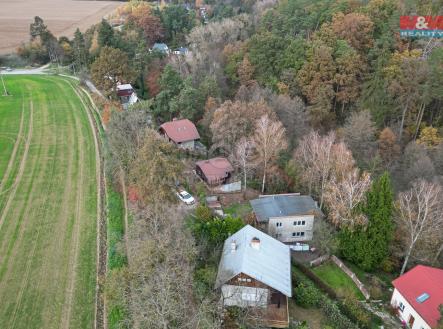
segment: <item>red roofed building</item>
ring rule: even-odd
[[[212,186],[216,185],[223,184],[230,178],[231,174],[234,170],[232,166],[229,161],[225,158],[218,157],[207,160],[204,160],[196,162],[196,172],[207,184]]]
[[[171,141],[180,147],[186,149],[195,149],[195,142],[199,140],[200,138],[199,134],[194,124],[190,120],[186,119],[181,120],[175,120],[168,122],[163,123],[160,127],[160,133],[165,136]]]
[[[440,318],[439,306],[443,304],[443,269],[440,269],[426,266],[418,265],[400,277],[393,281],[394,290],[390,304],[397,308],[399,317],[412,329],[429,329],[436,328],[438,322]]]

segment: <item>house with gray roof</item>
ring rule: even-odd
[[[251,308],[268,326],[279,328],[289,327],[287,298],[292,296],[290,250],[288,246],[251,226],[247,225],[225,241],[216,280],[215,288],[221,290],[223,306],[234,306]]]
[[[311,196],[301,195],[298,193],[289,193],[291,194],[263,195],[256,199],[250,201],[254,213],[258,224],[260,228],[268,232],[268,234],[285,243],[292,243],[312,240],[315,217],[321,215],[321,211]]]

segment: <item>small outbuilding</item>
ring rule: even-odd
[[[117,94],[124,109],[127,109],[129,106],[138,102],[138,98],[136,93],[134,89],[131,84],[119,84],[121,85],[117,85]]]
[[[220,157],[209,159],[196,162],[196,172],[198,176],[210,186],[214,186],[226,183],[229,179],[234,169],[230,162],[226,158]]]
[[[187,119],[178,120],[174,119],[173,121],[163,123],[160,127],[159,132],[166,137],[172,142],[181,148],[186,149],[192,150],[195,148],[195,144],[200,138],[200,136],[195,125],[191,121]]]
[[[170,52],[169,47],[164,43],[155,43],[152,48],[151,51],[156,51],[165,54],[169,54]]]

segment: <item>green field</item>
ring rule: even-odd
[[[85,108],[69,83],[61,78],[46,76],[4,76],[5,83],[12,96],[0,96],[0,329],[21,328],[25,329],[40,328],[93,328],[95,315],[97,199],[96,151],[92,129]]]

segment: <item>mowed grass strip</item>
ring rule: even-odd
[[[338,296],[341,297],[353,296],[360,300],[364,300],[364,297],[350,277],[347,276],[336,264],[331,261],[329,261],[319,266],[314,268],[313,267],[313,272],[335,291]]]
[[[0,127],[8,126],[11,134],[18,134],[21,117],[16,108],[24,102],[24,126],[28,132],[30,104],[33,103],[33,130],[24,172],[0,230],[0,328],[92,328],[94,320],[96,274],[96,233],[97,195],[95,150],[91,128],[84,108],[71,86],[57,77],[39,76],[7,76],[4,81],[14,96],[0,102]],[[11,140],[7,152],[0,152],[0,177],[2,177],[11,155],[15,140]],[[24,145],[20,145],[13,166],[18,167],[23,155]],[[0,194],[0,205],[5,202],[7,194]],[[11,174],[18,175],[15,167]],[[3,138],[0,143],[6,143]]]

